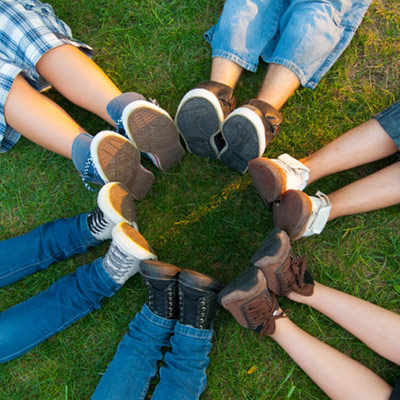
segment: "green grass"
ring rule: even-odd
[[[173,115],[182,96],[200,81],[207,79],[210,69],[210,49],[201,36],[216,21],[224,1],[132,0],[53,0],[52,4],[57,14],[69,24],[76,37],[95,48],[95,60],[124,91],[133,90],[155,98]],[[206,273],[226,283],[247,267],[252,254],[272,227],[272,216],[258,197],[248,175],[240,176],[218,163],[187,154],[182,162],[168,173],[162,173],[149,166],[155,172],[156,182],[148,197],[136,205],[141,230],[162,260]],[[397,0],[375,0],[350,46],[314,91],[301,89],[289,101],[283,110],[284,118],[279,134],[266,153],[270,158],[286,152],[299,158],[311,153],[349,129],[365,121],[399,97],[400,65],[400,6]],[[103,307],[37,347],[27,354],[0,367],[0,399],[88,399],[109,362],[130,321],[145,301],[146,291],[140,277],[136,275],[114,297],[105,301]],[[400,237],[398,229],[400,221],[398,206],[383,210],[339,219],[329,223],[322,235],[300,240],[293,245],[296,252],[305,255],[314,279],[399,313],[400,290],[399,267]],[[95,207],[96,195],[85,191],[71,162],[22,139],[14,149],[0,157],[0,169],[3,173],[0,183],[0,240],[22,234],[45,222],[91,210]],[[240,327],[227,312],[222,311],[217,319],[206,390],[202,399],[323,399],[327,398],[273,341],[265,336],[260,342],[253,333]],[[393,385],[399,369],[374,353],[351,335],[319,313],[307,307],[281,299],[281,306],[292,311],[292,320],[308,332],[363,363]],[[49,269],[0,290],[0,310],[4,310],[42,291],[57,279],[104,254],[109,244],[104,244],[84,255],[53,265]],[[317,189],[327,193],[393,162],[393,158],[321,179],[306,190],[312,195]],[[92,133],[108,128],[106,123],[69,103],[52,90],[49,95]],[[262,64],[256,74],[244,74],[235,93],[238,104],[255,95],[266,71]],[[251,374],[246,373],[253,365],[257,369]]]

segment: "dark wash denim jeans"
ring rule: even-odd
[[[78,268],[75,273],[69,274],[55,282],[46,290],[27,300],[4,311],[0,315],[0,363],[4,363],[25,353],[54,334],[63,330],[71,324],[95,309],[99,308],[104,297],[110,297],[120,288],[106,272],[101,258],[88,265]],[[61,261],[76,254],[85,253],[88,247],[101,243],[94,239],[89,230],[87,223],[87,214],[82,214],[76,217],[58,220],[43,225],[24,235],[0,242],[0,287],[7,285],[45,268],[54,262]]]

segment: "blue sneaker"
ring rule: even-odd
[[[86,163],[83,175],[83,179],[85,183],[89,182],[103,185],[109,182],[117,182],[122,183],[132,196],[138,200],[142,200],[147,194],[154,182],[154,177],[153,173],[142,166],[140,160],[140,154],[136,147],[127,139],[114,132],[108,131],[102,131],[95,136],[90,145],[90,155]]]

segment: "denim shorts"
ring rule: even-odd
[[[380,124],[385,131],[391,138],[395,143],[400,151],[400,101],[395,102],[395,103],[374,116],[374,117]]]
[[[18,141],[21,135],[6,124],[4,116],[4,106],[15,77],[20,74],[36,89],[40,91],[47,89],[51,86],[39,75],[35,68],[36,64],[48,50],[66,44],[72,44],[91,56],[93,50],[88,46],[73,39],[70,28],[62,21],[57,18],[52,7],[46,3],[42,3],[38,0],[0,0],[0,153],[7,151]]]
[[[398,378],[396,382],[390,397],[389,400],[400,400],[400,378]]]
[[[205,37],[212,47],[212,57],[222,57],[233,61],[242,67],[254,73],[257,69],[260,56],[267,63],[281,64],[287,67],[297,75],[302,85],[309,88],[314,88],[323,76],[327,72],[349,44],[372,0],[336,0],[332,1],[318,0],[227,0],[217,24],[205,33]]]

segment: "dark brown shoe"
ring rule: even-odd
[[[224,120],[234,108],[233,89],[226,85],[216,82],[208,81],[199,84],[185,95],[179,104],[175,119],[178,128],[185,142],[189,152],[204,157],[208,157],[216,160],[223,145],[219,139],[219,135],[221,124]]]
[[[308,296],[312,295],[314,288],[314,283],[310,274],[306,269],[306,263],[303,258],[295,255],[291,249],[290,240],[286,232],[279,229],[275,228],[267,237],[251,259],[251,263],[262,271],[265,276],[269,290],[278,295],[283,296],[288,296],[292,291],[304,296]]]
[[[268,290],[266,280],[262,272],[254,266],[251,266],[223,289],[218,295],[218,299],[222,306],[229,311],[240,325],[250,329],[262,335],[270,335],[274,333],[275,329],[275,319],[283,317],[283,312],[278,313],[279,306],[277,301],[275,295]]]
[[[309,196],[304,192],[297,190],[289,190],[284,193],[279,201],[273,204],[273,216],[275,226],[286,231],[291,239],[294,240],[304,237],[310,236],[314,234],[320,234],[328,221],[331,208],[331,204],[329,198],[325,194],[318,192],[313,196]]]

